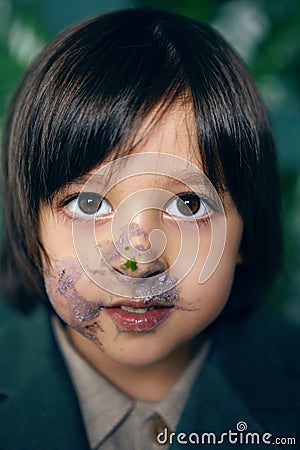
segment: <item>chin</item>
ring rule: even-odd
[[[168,357],[168,355],[174,351],[174,346],[163,348],[161,343],[155,342],[151,339],[147,339],[148,337],[126,336],[126,343],[120,336],[110,345],[105,345],[105,342],[102,343],[101,349],[105,356],[117,363],[129,367],[142,368],[152,366]]]

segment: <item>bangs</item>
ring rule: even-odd
[[[205,26],[181,17],[174,16],[171,21],[167,13],[152,11],[131,10],[125,17],[123,12],[101,16],[77,26],[62,34],[47,47],[31,67],[20,89],[23,93],[23,108],[18,107],[20,117],[16,119],[22,123],[25,136],[17,136],[18,142],[24,142],[25,151],[20,154],[21,171],[32,195],[30,201],[32,207],[38,208],[40,200],[49,201],[60,188],[78,178],[96,166],[112,151],[117,155],[130,150],[130,145],[143,121],[154,107],[156,108],[155,122],[182,96],[188,97],[194,110],[200,151],[205,172],[217,189],[227,182],[223,167],[226,162],[219,150],[224,149],[243,160],[249,155],[240,155],[245,139],[243,131],[247,128],[246,140],[250,141],[255,151],[256,137],[247,132],[253,127],[247,126],[247,109],[241,112],[240,97],[251,96],[245,87],[248,78],[245,74],[242,87],[236,67],[237,59],[225,47],[223,58],[219,58],[221,41],[217,35]],[[180,36],[178,32],[187,20],[189,25]],[[256,110],[247,104],[252,114]],[[30,180],[34,180],[34,186],[30,186]],[[198,41],[202,37],[202,46]]]

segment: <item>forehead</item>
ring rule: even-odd
[[[136,133],[132,135],[128,142],[119,148],[114,148],[105,158],[102,162],[79,178],[65,187],[67,190],[75,185],[86,190],[105,190],[117,185],[121,187],[124,181],[133,185],[141,187],[150,183],[156,186],[167,186],[171,181],[174,185],[179,179],[183,183],[187,183],[191,185],[204,185],[208,183],[207,178],[203,173],[202,163],[196,131],[194,115],[192,106],[178,103],[164,111],[160,106],[155,107],[142,122]]]
[[[122,156],[130,154],[147,153],[162,153],[179,157],[202,168],[200,153],[195,124],[194,112],[191,105],[177,102],[165,111],[159,105],[152,110],[142,122],[135,135],[131,137],[129,148],[122,152],[122,148],[118,149],[118,156]],[[104,159],[102,164],[115,160],[114,151]],[[158,163],[160,159],[157,155]]]
[[[153,109],[143,122],[134,137],[132,144],[132,150],[123,159],[121,151],[121,158],[109,164],[107,172],[112,179],[120,184],[121,179],[127,179],[126,175],[130,175],[130,183],[141,185],[149,183],[148,182],[163,186],[180,179],[185,182],[201,182],[201,178],[206,178],[202,172],[202,166],[195,126],[195,122],[192,108],[188,105],[181,105],[177,103],[162,114],[160,113],[159,106]],[[134,180],[134,175],[139,176],[140,179]]]

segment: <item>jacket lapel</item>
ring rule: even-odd
[[[48,450],[59,449],[85,450],[89,448],[86,437],[75,394],[67,372],[56,346],[48,318],[42,313],[37,313],[29,320],[14,320],[14,330],[9,332],[6,339],[10,339],[10,355],[4,358],[5,352],[0,351],[3,356],[0,383],[0,450],[8,450],[14,448],[19,450],[38,449]],[[26,340],[22,339],[23,335],[27,336]]]
[[[200,375],[197,380],[186,406],[180,422],[177,428],[178,432],[184,432],[188,436],[192,433],[197,433],[200,437],[200,441],[201,447],[205,448],[208,443],[208,436],[204,437],[204,443],[201,442],[202,435],[206,433],[213,433],[216,437],[216,443],[222,444],[222,448],[232,448],[232,444],[228,443],[228,433],[237,433],[232,435],[232,439],[238,438],[241,439],[240,427],[246,426],[247,432],[265,433],[262,427],[256,420],[248,409],[228,383],[222,372],[218,366],[211,362],[207,362],[203,368]],[[182,448],[177,442],[173,448]],[[212,448],[210,444],[207,448]],[[191,445],[192,449],[196,445]]]
[[[259,433],[260,439],[265,432],[277,438],[286,436],[299,438],[300,393],[299,370],[299,361],[296,357],[298,341],[298,330],[295,330],[295,339],[293,339],[293,330],[290,324],[285,330],[283,321],[270,325],[270,318],[263,317],[259,320],[244,321],[239,324],[224,324],[215,334],[213,347],[195,383],[176,432],[193,433],[199,434],[213,432],[221,439],[222,433],[228,433],[231,429],[241,440],[246,433]],[[224,436],[224,441],[221,448],[232,448],[232,444],[228,443],[228,437]],[[239,429],[246,425],[247,429],[242,434]],[[174,448],[183,448],[179,444],[175,443]],[[272,448],[277,448],[276,444],[272,443]],[[195,449],[195,444],[190,446]],[[206,447],[211,449],[211,444]]]

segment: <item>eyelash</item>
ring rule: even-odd
[[[216,207],[213,207],[211,201],[193,192],[184,192],[178,194],[169,201],[165,207],[165,211],[172,217],[174,217],[181,221],[189,222],[191,219],[203,223],[209,219],[211,212],[216,211]],[[179,214],[173,213],[172,215],[171,209],[174,208],[174,202],[176,203],[176,207]],[[192,213],[193,206],[196,206],[196,212]],[[202,215],[198,216],[196,215],[202,212]],[[196,204],[193,205],[196,199]]]
[[[85,217],[80,217],[66,214],[65,207],[73,201],[79,198],[80,192],[78,192],[70,195],[65,198],[59,203],[58,207],[58,211],[59,217],[62,221],[67,223],[75,221],[80,222],[86,222],[88,219]],[[209,222],[210,216],[218,211],[218,209],[214,202],[210,199],[208,199],[202,195],[202,196],[199,195],[200,200],[207,206],[209,213],[202,217],[197,218],[193,218],[193,216],[190,218],[177,217],[179,221],[186,222],[190,222],[191,218],[199,223],[204,226]],[[102,221],[108,217],[102,217],[100,216],[95,218],[92,214],[91,217],[97,221]],[[189,194],[191,192],[182,192],[174,195],[174,199],[177,195],[178,198],[181,195]]]
[[[58,207],[58,215],[61,222],[66,223],[75,222],[73,221],[80,222],[86,222],[86,219],[78,217],[73,216],[66,214],[65,210],[66,206],[79,197],[80,193],[81,192],[77,192],[69,195],[59,202]]]

